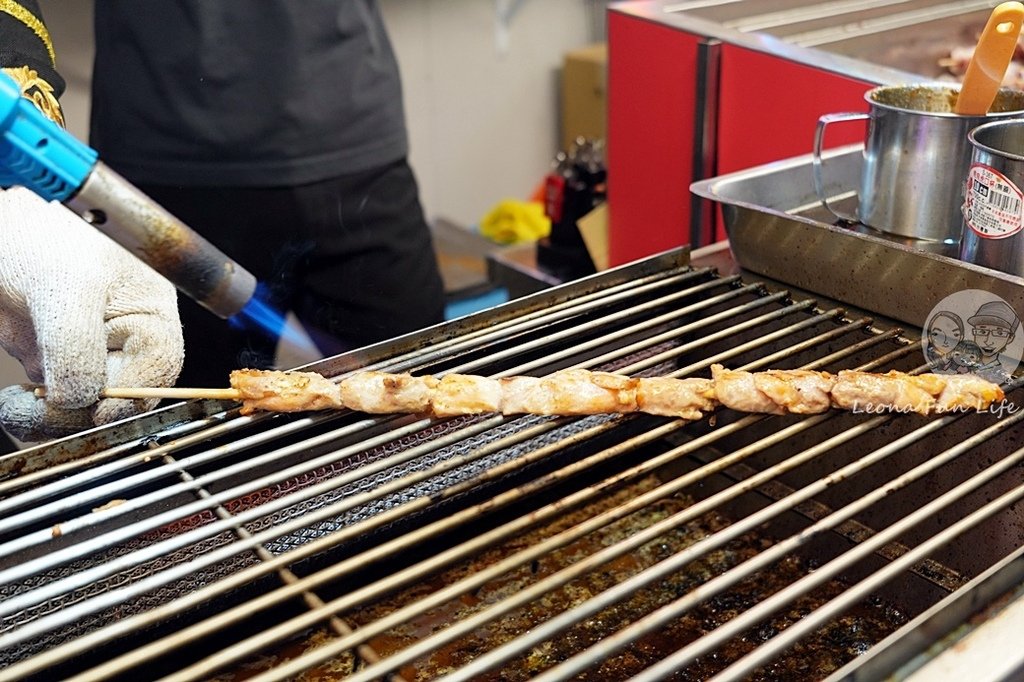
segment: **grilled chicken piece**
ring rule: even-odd
[[[739,370],[728,370],[716,364],[711,367],[716,398],[725,406],[739,411],[774,414],[815,414],[824,412],[831,408],[830,393],[836,378],[827,372],[804,370],[771,370],[755,373]]]
[[[505,415],[520,414],[549,414],[549,396],[540,390],[541,378],[529,376],[513,376],[498,379],[503,393],[501,410]]]
[[[376,414],[399,413],[424,413],[430,410],[434,392],[440,381],[431,375],[415,376],[407,373],[393,374],[375,371],[355,373],[339,383],[341,400],[345,406],[353,410]]]
[[[637,410],[649,414],[678,417],[689,420],[698,420],[717,406],[715,386],[711,379],[693,378],[679,379],[659,377],[637,379]]]
[[[830,394],[836,380],[835,375],[825,372],[806,370],[768,370],[754,374],[755,387],[788,413],[801,414],[816,414],[828,411],[832,406]]]
[[[441,417],[501,411],[503,389],[499,380],[473,375],[450,374],[443,377],[434,389],[430,405],[434,415]]]
[[[836,384],[833,388],[832,398],[835,405],[844,409],[863,412],[872,411],[914,412],[924,415],[931,413],[936,405],[935,397],[945,388],[945,381],[937,374],[909,375],[901,372],[893,371],[886,374],[879,374],[845,370],[839,372]]]
[[[837,407],[857,411],[874,411],[913,412],[924,415],[955,410],[984,410],[993,402],[1003,399],[1004,393],[998,385],[972,375],[953,375],[929,374],[911,375],[896,371],[880,374],[852,371],[840,371],[832,393],[833,402]]]
[[[719,402],[729,408],[746,412],[777,414],[784,414],[785,410],[757,387],[753,373],[737,370],[728,370],[717,364],[713,364],[711,368],[716,397]]]
[[[249,414],[259,410],[282,412],[290,412],[329,409],[338,409],[345,407],[338,385],[316,373],[308,372],[288,372],[242,369],[233,371],[230,375],[230,385],[240,393],[242,403],[241,414]]]
[[[937,403],[936,408],[938,412],[972,410],[981,411],[986,409],[994,402],[1002,401],[1005,396],[1003,391],[998,385],[970,374],[959,375],[944,375],[945,387],[937,397]]]
[[[573,414],[629,413],[637,410],[637,400],[636,395],[637,379],[619,374],[579,369],[561,371],[543,379],[541,383],[542,387],[550,387],[551,393],[560,399],[556,402],[561,406],[563,401],[568,407],[573,401],[577,403],[575,410],[565,414]]]
[[[637,379],[622,375],[578,369],[560,371],[543,378],[513,377],[502,379],[504,398],[501,411],[506,414],[580,415],[634,412],[637,408],[636,388]]]

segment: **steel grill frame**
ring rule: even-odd
[[[837,412],[794,419],[762,434],[754,428],[774,424],[775,416],[749,415],[690,434],[689,422],[637,415],[564,418],[483,416],[443,422],[408,416],[368,418],[350,413],[238,417],[234,410],[173,406],[129,424],[98,430],[98,450],[70,462],[62,452],[82,449],[80,438],[55,444],[46,459],[60,463],[0,482],[0,584],[9,586],[0,601],[0,653],[122,608],[118,617],[0,669],[0,680],[28,678],[61,666],[77,680],[116,678],[245,623],[254,614],[301,603],[300,612],[183,663],[163,680],[204,679],[326,623],[333,639],[255,676],[257,680],[284,680],[355,649],[363,665],[347,680],[376,680],[678,528],[904,417],[866,414],[856,423],[741,478],[683,510],[540,579],[526,589],[383,658],[369,644],[374,637],[675,494],[685,492],[840,418]],[[694,376],[720,361],[749,371],[779,366],[800,355],[808,369],[840,366],[856,357],[862,370],[914,364],[918,346],[897,329],[753,283],[687,265],[688,253],[678,250],[362,352],[330,359],[311,368],[338,377],[365,366],[390,371],[474,372],[505,376],[569,367],[602,368],[635,375]],[[913,547],[899,542],[908,529],[1024,461],[1023,449],[1009,454],[887,528],[870,529],[845,552],[725,624],[651,665],[634,679],[659,680],[868,557],[888,554],[887,564],[721,672],[720,679],[741,679],[820,625],[897,577],[912,573],[938,548],[1024,497],[1020,484]],[[473,680],[634,593],[836,486],[971,417],[950,415],[932,419],[812,481],[589,599],[492,648],[443,679]],[[888,479],[875,491],[833,509],[770,547],[538,675],[541,680],[568,679],[746,577],[831,532],[868,508],[1012,429],[1024,416],[1024,410],[978,428],[970,438]],[[369,624],[354,627],[344,613],[417,582],[635,481],[684,461],[693,466],[640,495],[474,572]],[[320,595],[375,562],[384,562],[482,518],[501,514],[641,449],[656,446],[657,453],[537,506],[333,597]],[[128,553],[48,582],[34,583],[35,577],[163,530],[164,534]],[[118,576],[227,533],[233,540],[119,585]],[[178,618],[182,624],[105,659],[74,668],[80,657]],[[147,595],[220,566],[227,572],[165,603],[145,603]],[[104,590],[19,624],[19,613],[97,584]],[[309,564],[368,536],[382,539],[323,565]],[[274,587],[234,604],[229,598],[264,580],[277,581]],[[102,513],[88,513],[121,492],[142,491]],[[753,441],[730,450],[729,439],[750,433]],[[165,426],[139,439],[140,422]],[[721,457],[693,458],[722,443]],[[221,605],[190,620],[195,608]]]

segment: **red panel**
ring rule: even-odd
[[[717,173],[722,174],[812,152],[815,126],[820,115],[831,112],[868,110],[862,94],[875,85],[733,45],[722,44],[718,128]],[[826,146],[832,147],[862,141],[865,133],[863,124],[850,123],[829,127]],[[719,224],[716,234],[717,240],[726,238]]]
[[[609,257],[612,265],[617,265],[688,243],[690,222],[689,189],[692,180],[697,62],[697,44],[702,38],[627,15],[611,12],[608,18],[609,69],[608,74],[608,162]]]

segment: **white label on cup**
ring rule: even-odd
[[[965,200],[963,211],[968,226],[982,238],[993,239],[1001,239],[1014,235],[1024,227],[1024,194],[1014,183],[994,169],[984,164],[974,163],[970,169],[966,185]]]

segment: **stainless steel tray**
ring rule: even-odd
[[[734,259],[745,270],[921,328],[934,307],[946,296],[969,289],[985,290],[1000,296],[1016,310],[1024,310],[1024,278],[961,262],[949,252],[956,248],[936,243],[893,238],[859,225],[847,227],[833,224],[833,216],[822,208],[813,189],[811,155],[804,155],[693,183],[689,189],[696,195],[716,202],[720,207]],[[853,202],[861,166],[862,146],[854,145],[830,151],[824,159],[826,190],[840,207]]]

